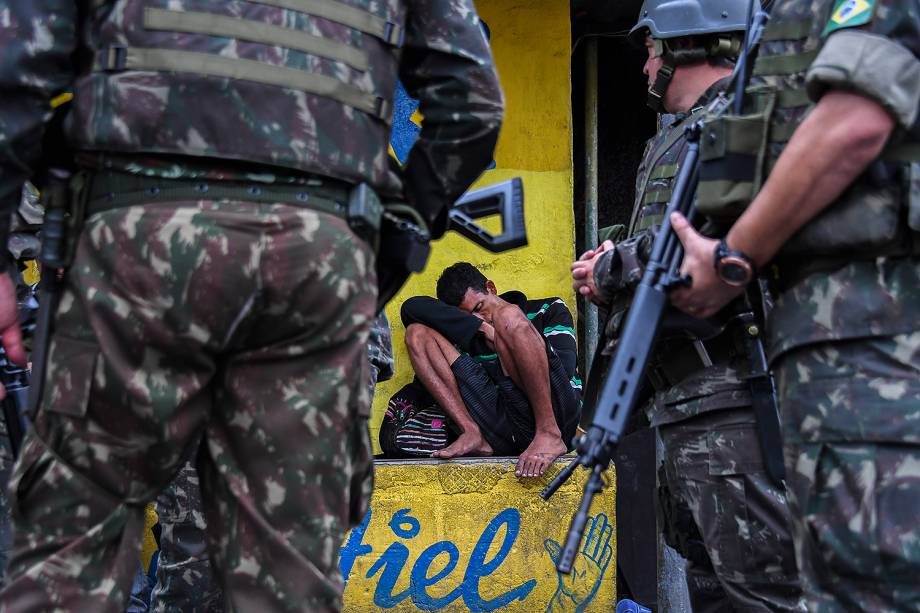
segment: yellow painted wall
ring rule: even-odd
[[[496,168],[485,173],[476,186],[490,185],[515,176],[522,176],[525,193],[525,209],[529,246],[506,254],[492,254],[451,233],[435,244],[432,256],[424,273],[413,277],[389,305],[387,311],[392,327],[396,367],[394,379],[379,385],[375,398],[371,428],[375,451],[379,453],[378,436],[380,424],[389,397],[412,379],[413,374],[404,343],[404,331],[399,318],[400,305],[413,295],[434,295],[437,277],[444,268],[457,261],[469,261],[482,269],[501,291],[518,289],[532,298],[561,296],[575,313],[568,266],[574,258],[574,243],[571,104],[570,97],[570,32],[569,2],[565,0],[482,0],[476,4],[478,11],[491,30],[491,44],[505,96],[506,106],[505,120],[495,154]]]
[[[588,473],[581,469],[546,503],[537,494],[565,462],[557,461],[543,478],[518,480],[514,475],[514,466],[508,458],[454,460],[450,461],[377,462],[376,483],[371,512],[365,526],[352,531],[341,549],[340,565],[347,580],[343,606],[346,612],[442,610],[446,611],[493,610],[526,612],[613,611],[615,604],[616,539],[612,513],[615,497],[613,485],[595,498],[572,575],[558,575],[551,552],[557,552],[563,543]]]

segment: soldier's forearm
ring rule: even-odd
[[[876,102],[859,95],[839,91],[826,94],[795,132],[759,194],[729,232],[726,239],[729,246],[748,254],[759,266],[769,262],[790,237],[835,200],[866,168],[881,152],[894,126],[894,119]]]

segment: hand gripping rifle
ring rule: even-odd
[[[682,213],[693,226],[697,215],[694,204],[699,177],[699,153],[702,121],[696,121],[685,128],[688,151],[682,164],[660,229],[656,235],[649,260],[635,294],[619,339],[617,351],[597,399],[593,421],[587,432],[575,441],[577,457],[554,478],[539,495],[546,501],[581,465],[591,470],[579,508],[572,520],[557,566],[561,573],[570,572],[586,526],[593,497],[605,487],[603,473],[611,462],[630,415],[636,404],[641,384],[669,303],[668,293],[675,288],[687,285],[692,281],[680,275],[679,271],[683,256],[683,248],[670,223],[670,217],[675,212]],[[759,401],[762,408],[772,408],[774,423],[776,414],[772,380],[769,374],[757,325],[741,316],[752,367],[750,379],[752,392],[756,395],[760,392],[767,394],[766,402],[754,400],[755,411],[760,419]],[[750,22],[744,53],[739,59],[735,77],[741,82],[740,91],[747,80],[747,69],[751,53],[755,49],[767,17],[765,12],[759,10]],[[768,461],[766,467],[774,478],[780,477],[781,465],[777,466]],[[740,115],[742,99],[737,95],[735,108]],[[778,429],[769,424],[767,430]]]

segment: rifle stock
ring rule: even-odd
[[[524,193],[521,178],[513,178],[497,184],[466,192],[448,211],[449,229],[462,235],[476,244],[494,253],[498,253],[524,246],[528,244],[524,214]],[[381,246],[377,259],[378,285],[378,312],[397,293],[412,273],[422,272],[430,254],[430,235],[418,225],[404,218],[399,218],[385,213],[382,221],[380,238]],[[499,214],[502,222],[501,234],[494,235],[478,224],[475,220]]]

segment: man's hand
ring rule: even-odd
[[[27,359],[19,323],[15,286],[8,274],[0,273],[0,339],[9,360],[24,367]],[[0,399],[5,398],[6,391],[0,385]]]
[[[684,216],[674,212],[669,220],[684,249],[684,255],[680,273],[691,278],[693,284],[688,288],[681,288],[671,293],[671,301],[674,306],[696,318],[705,318],[715,314],[733,299],[744,291],[743,287],[729,286],[718,277],[714,264],[715,251],[718,245],[718,240],[707,238],[697,233]]]
[[[606,302],[599,293],[594,280],[594,268],[601,254],[614,248],[614,243],[608,239],[595,249],[589,250],[582,254],[577,261],[572,264],[571,268],[573,283],[573,290],[580,295],[584,296],[595,303],[601,303]]]

